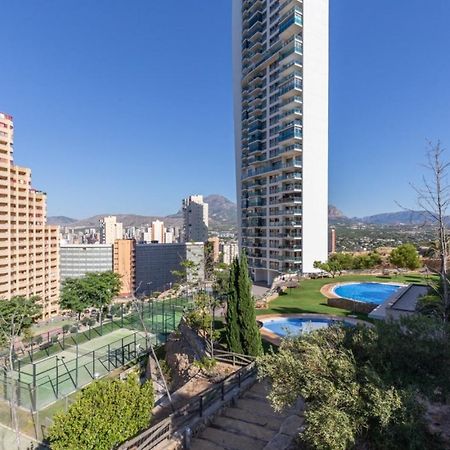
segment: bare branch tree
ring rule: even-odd
[[[17,449],[21,449],[21,444],[19,422],[17,413],[18,403],[17,393],[18,385],[14,372],[15,350],[23,333],[30,328],[33,323],[40,313],[41,307],[36,304],[38,297],[28,298],[17,296],[7,300],[1,300],[0,305],[0,343],[3,348],[8,348],[7,357],[2,357],[0,361],[0,366],[6,375],[9,384],[10,394],[9,399],[12,423],[15,433]]]
[[[437,236],[437,244],[436,253],[440,262],[439,275],[441,283],[441,289],[436,291],[441,298],[444,308],[444,320],[447,320],[449,309],[449,288],[448,271],[447,266],[449,245],[448,240],[447,215],[450,202],[450,186],[448,182],[448,170],[450,166],[450,162],[444,161],[444,154],[445,150],[439,141],[435,144],[429,143],[429,147],[427,153],[427,163],[423,165],[429,175],[424,175],[422,179],[422,187],[411,185],[417,195],[417,203],[420,208],[436,228]]]

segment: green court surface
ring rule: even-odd
[[[148,343],[144,333],[126,329],[118,329],[109,333],[78,345],[69,347],[53,355],[22,366],[17,374],[18,379],[22,382],[20,392],[20,404],[25,407],[31,407],[39,409],[55,401],[62,396],[69,394],[97,379],[135,359],[141,351],[147,348]],[[154,335],[149,335],[150,339]]]

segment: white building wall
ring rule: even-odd
[[[326,261],[328,257],[328,132],[329,52],[329,0],[304,0],[304,8],[303,49],[304,57],[303,80],[303,147],[303,237],[302,241],[303,273],[314,272],[313,263],[318,260]]]

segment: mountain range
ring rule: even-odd
[[[164,217],[158,216],[149,216],[119,213],[110,213],[100,214],[84,219],[76,219],[64,216],[54,216],[48,217],[48,223],[65,227],[78,228],[92,228],[97,227],[101,218],[108,215],[115,215],[118,221],[123,223],[125,227],[136,226],[136,227],[150,225],[152,221],[159,219],[164,221],[167,226],[182,226],[182,212],[180,208],[178,212]],[[383,213],[359,218],[355,217],[351,218],[346,216],[343,212],[333,205],[329,205],[328,210],[329,220],[330,224],[351,224],[360,223],[378,225],[423,225],[431,220],[426,214],[420,211],[402,211],[390,213]],[[217,231],[237,230],[237,208],[236,204],[222,195],[214,194],[205,197],[204,200],[209,206],[209,213],[210,229]]]
[[[111,215],[116,216],[118,222],[122,222],[124,227],[137,226],[149,226],[153,220],[163,220],[166,226],[181,226],[183,218],[181,209],[177,212],[167,216],[148,216],[132,214],[118,213],[108,213],[100,214],[84,219],[77,219],[64,216],[49,216],[47,222],[50,224],[73,228],[94,228],[99,226],[99,220],[106,216]],[[209,221],[211,229],[217,231],[226,231],[236,229],[237,223],[237,211],[236,204],[225,197],[217,194],[213,194],[204,197],[204,201],[209,204]]]

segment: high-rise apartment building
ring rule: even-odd
[[[121,290],[119,294],[120,296],[127,297],[133,296],[135,292],[135,253],[136,241],[133,239],[121,239],[114,242],[114,272],[119,274],[121,277]]]
[[[59,309],[58,301],[59,295],[59,227],[46,225],[46,194],[31,187],[31,170],[13,164],[13,142],[14,128],[12,116],[0,112],[0,299],[8,299],[14,296],[39,296],[42,307],[42,317],[46,318],[58,313]]]
[[[108,272],[113,270],[113,246],[106,244],[62,244],[60,247],[60,277],[62,282],[68,278],[77,278],[82,277],[91,272],[95,273],[104,272]]]
[[[203,195],[192,195],[183,200],[182,206],[184,222],[183,223],[183,236],[184,242],[206,242],[208,238],[208,204],[203,201]]]
[[[328,192],[328,67],[329,7],[328,0],[233,0],[233,69],[235,108],[235,142],[240,244],[246,250],[253,278],[270,284],[277,275],[288,272],[312,273],[314,260],[327,260],[328,222],[327,214]]]
[[[155,243],[164,243],[165,233],[165,231],[164,222],[160,221],[161,220],[157,220],[152,222],[151,229],[151,241]]]
[[[116,239],[123,239],[123,227],[122,223],[117,222],[116,216],[105,216],[100,222],[100,243],[103,244],[113,245]]]

